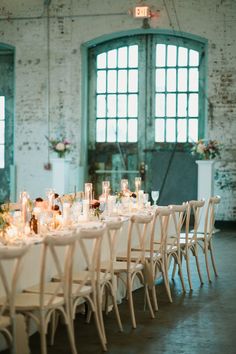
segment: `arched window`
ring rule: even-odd
[[[158,148],[159,150],[169,148],[175,144],[182,145],[193,142],[204,136],[205,114],[205,62],[206,42],[198,38],[174,34],[157,33],[148,30],[144,33],[122,36],[93,45],[88,51],[89,67],[89,97],[88,110],[89,146],[91,151],[96,149],[96,157],[105,170],[126,170],[137,174],[140,162],[148,160],[146,152]],[[89,156],[90,162],[92,154],[90,152]],[[118,156],[113,157],[120,154],[120,162]]]
[[[14,103],[14,49],[10,46],[0,43],[0,178],[1,182],[0,189],[0,202],[5,202],[15,198],[14,192],[14,184],[13,177],[10,172],[13,171],[13,139],[14,133],[13,125]]]

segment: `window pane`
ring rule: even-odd
[[[187,115],[187,94],[178,94],[178,109],[177,116],[180,117],[186,117]]]
[[[165,95],[163,94],[156,94],[156,98],[155,111],[155,116],[158,117],[164,117],[165,115]]]
[[[177,141],[180,142],[186,142],[187,140],[187,120],[185,119],[179,119],[177,125]]]
[[[177,57],[176,55],[177,51],[177,47],[172,45],[168,45],[167,48],[167,66],[176,66],[177,60],[176,61]]]
[[[107,117],[116,117],[116,95],[107,95]]]
[[[121,68],[127,67],[127,47],[123,47],[118,49],[118,67]]]
[[[117,50],[116,49],[108,51],[107,62],[107,67],[110,68],[116,68],[117,64]]]
[[[116,92],[117,78],[117,74],[116,70],[109,70],[107,74],[108,74],[107,91],[108,92]]]
[[[98,69],[105,68],[106,68],[106,53],[102,53],[102,54],[97,55],[97,67]]]
[[[167,91],[176,91],[176,69],[167,69]]]
[[[4,96],[0,96],[0,120],[4,120],[5,118],[5,98]]]
[[[97,119],[96,124],[96,141],[99,142],[105,142],[106,131],[105,126],[106,128],[106,120],[104,119]]]
[[[156,47],[156,66],[159,67],[165,66],[166,60],[166,45],[164,44],[157,44]]]
[[[175,136],[176,128],[176,121],[173,119],[167,119],[166,122],[166,141],[169,142],[175,142],[176,140]]]
[[[137,117],[138,115],[138,95],[137,95],[131,94],[133,95],[128,95],[128,116],[131,117]]]
[[[191,142],[197,142],[198,140],[198,120],[196,119],[190,119],[189,122],[189,128],[188,141]]]
[[[189,97],[189,106],[188,104],[189,112],[189,116],[193,117],[197,117],[198,115],[198,94],[190,94]]]
[[[0,168],[4,168],[4,145],[0,145]]]
[[[108,119],[107,122],[107,142],[115,142],[116,140],[116,120],[114,119]]]
[[[188,51],[187,49],[183,47],[179,47],[178,52],[178,65],[181,66],[187,66],[188,58]]]
[[[172,117],[176,116],[176,94],[168,94],[166,95],[167,97],[166,110],[166,114],[168,117]]]
[[[187,69],[178,69],[178,91],[187,91]]]
[[[199,87],[199,76],[198,69],[196,68],[192,69],[189,69],[189,91],[198,91]]]
[[[119,70],[118,73],[118,92],[127,92],[127,70]]]
[[[138,46],[136,45],[132,46],[129,46],[129,57],[128,61],[129,67],[138,67]]]
[[[138,92],[138,70],[129,70],[128,73],[128,91],[131,92]]]
[[[137,119],[129,119],[128,122],[128,142],[137,142]]]
[[[106,71],[104,70],[102,70],[97,72],[97,93],[105,93],[106,91]]]
[[[5,142],[5,123],[4,121],[0,121],[0,144],[4,144]]]
[[[190,50],[189,53],[189,66],[198,66],[199,64],[199,54],[198,52],[194,50]]]
[[[125,95],[120,95],[116,96],[118,97],[118,112],[117,116],[120,117],[127,117],[127,96]]]
[[[156,92],[161,92],[165,91],[165,71],[166,73],[165,69],[156,69]]]
[[[164,135],[165,127],[165,123],[164,119],[156,119],[155,122],[155,141],[158,142],[164,142],[165,140],[165,133]]]
[[[127,120],[125,119],[119,119],[118,122],[118,141],[121,142],[126,142],[127,140]]]
[[[97,111],[96,116],[99,117],[105,117],[106,115],[106,96],[104,95],[100,95],[98,96],[97,97]]]

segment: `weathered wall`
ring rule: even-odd
[[[48,159],[47,143],[45,136],[50,132],[64,131],[66,136],[76,145],[72,154],[71,173],[71,186],[77,183],[77,167],[80,162],[80,157],[84,152],[80,144],[81,120],[81,58],[80,47],[82,43],[104,34],[141,27],[143,21],[135,19],[128,15],[128,10],[143,1],[119,0],[52,0],[49,9],[44,4],[45,0],[0,0],[0,42],[10,44],[16,47],[15,64],[15,162],[17,166],[17,191],[27,188],[32,196],[38,196],[51,182],[51,171],[43,168]],[[236,220],[236,149],[234,144],[236,136],[236,31],[236,0],[185,0],[171,1],[149,0],[148,4],[154,10],[160,10],[160,17],[151,21],[151,26],[166,29],[191,33],[208,39],[208,90],[207,95],[209,104],[208,137],[220,140],[224,147],[221,161],[217,162],[218,178],[215,182],[215,192],[222,195],[222,203],[218,211],[218,219]],[[49,11],[49,23],[47,19],[47,11]]]

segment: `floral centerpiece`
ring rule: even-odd
[[[220,146],[218,141],[214,140],[208,140],[200,139],[195,143],[191,149],[191,154],[199,159],[204,160],[210,160],[220,156]]]
[[[65,157],[65,155],[69,153],[71,149],[71,144],[65,137],[61,136],[58,138],[50,138],[46,137],[49,143],[49,149],[57,153],[58,157],[61,158]]]

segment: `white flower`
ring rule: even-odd
[[[56,144],[55,149],[57,151],[64,151],[66,148],[64,143],[60,142]]]
[[[201,143],[199,143],[197,147],[197,153],[202,154],[204,153],[205,149],[205,145]]]

